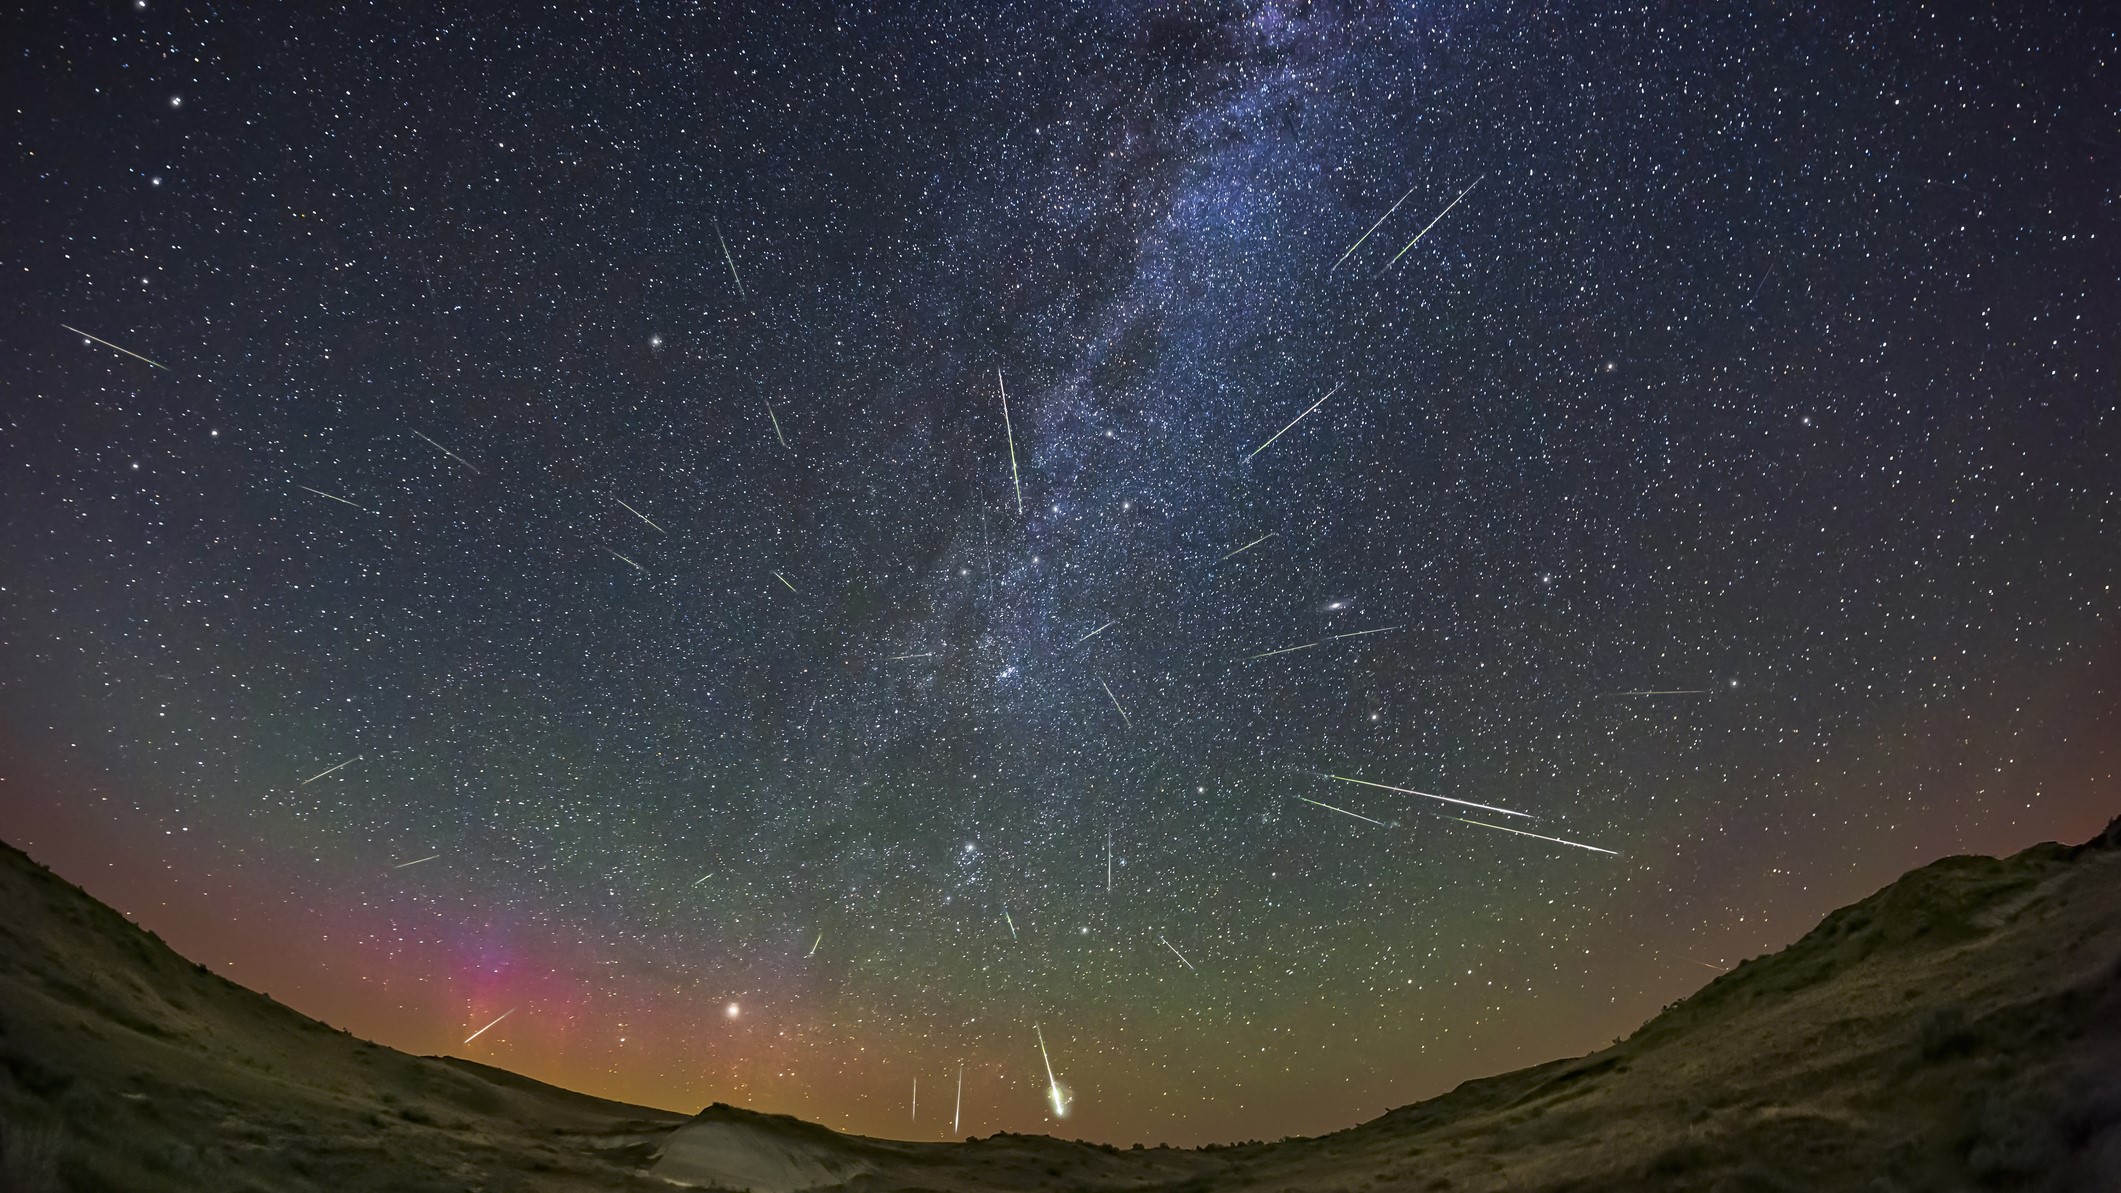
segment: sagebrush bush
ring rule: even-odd
[[[64,1142],[62,1130],[57,1123],[0,1120],[0,1189],[10,1193],[59,1193],[61,1186],[59,1175],[59,1161]]]

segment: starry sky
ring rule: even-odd
[[[588,1091],[686,1110],[718,1099],[910,1139],[960,1136],[1016,1129],[1127,1143],[1269,1138],[1334,1129],[1481,1075],[1602,1046],[1727,967],[1935,856],[2089,836],[2121,806],[2121,682],[2115,31],[2082,12],[1839,3],[1678,6],[1420,4],[610,5],[595,11],[127,3],[18,16],[9,40],[0,298],[0,833],[230,978],[391,1046],[469,1056]]]

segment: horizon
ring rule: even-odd
[[[1420,1105],[1436,1095],[1417,1101],[1387,1108],[1375,1116],[1310,1135],[1286,1134],[1274,1140],[1252,1139],[1211,1140],[1192,1144],[1174,1144],[1164,1141],[1133,1141],[1130,1146],[1135,1150],[1160,1149],[1203,1151],[1321,1138],[1366,1125],[1400,1110]],[[229,981],[233,979],[190,957],[130,915],[96,898],[94,894],[10,842],[0,839],[0,844],[20,855],[30,866],[52,875],[103,907],[120,916],[129,927],[148,934],[183,961],[194,965],[202,972]],[[954,1133],[939,1139],[913,1135],[875,1134],[856,1137],[911,1143],[967,1143],[1008,1136],[1030,1136],[1100,1147],[1119,1146],[1107,1141],[1091,1140],[1065,1135],[1055,1131],[1033,1132],[998,1130],[983,1136],[975,1134],[960,1137]],[[764,1110],[725,1101],[714,1101],[693,1109],[638,1103],[620,1102],[616,1104],[691,1121],[716,1109],[726,1109],[749,1115],[790,1118],[808,1125],[829,1126],[779,1112]],[[525,1079],[565,1093],[588,1097],[600,1097],[595,1094],[542,1080],[529,1074],[456,1051],[447,1051],[431,1054],[404,1053],[419,1060],[458,1061]],[[1700,988],[1653,1013],[1633,1030],[1614,1040],[1606,1047],[1617,1047],[1727,974],[1738,971],[1751,961],[1767,960],[1782,950],[1774,950],[1755,957],[1740,959],[1731,969],[1704,979]],[[2003,860],[2047,846],[2058,846],[2066,849],[2083,847],[2087,842],[2055,840],[2035,843],[1990,860]],[[1937,863],[1955,858],[1991,856],[1959,854],[1935,858],[1911,869],[1894,880],[1894,884]],[[1581,1055],[1557,1057],[1534,1063],[1531,1067],[1589,1058],[1606,1049],[1600,1048]],[[2087,840],[2094,844],[2121,827],[2121,813],[2117,813],[2100,834]],[[312,1016],[304,1016],[322,1027],[361,1039],[357,1034]],[[1888,884],[1835,911],[1845,910],[1883,893],[1893,884]],[[302,1015],[300,1009],[273,998],[270,994],[234,984]],[[1508,1071],[1468,1078],[1472,1081],[1511,1076]],[[1800,940],[1822,925],[1815,924],[1798,935]]]

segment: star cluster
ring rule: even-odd
[[[454,17],[351,6],[279,14],[153,3],[45,13],[15,55],[0,349],[0,832],[233,978],[394,1046],[469,1055],[593,1092],[683,1108],[721,1099],[873,1133],[940,1138],[962,1073],[961,1135],[1007,1129],[1171,1143],[1323,1131],[1504,1068],[1594,1046],[1915,863],[2089,832],[2112,812],[2117,717],[2113,39],[2077,15],[1814,4],[1706,15],[1607,5],[1140,4],[659,6]]]

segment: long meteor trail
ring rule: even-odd
[[[300,785],[305,786],[331,774],[357,761],[362,760],[365,756],[357,755],[321,772],[301,781]]]
[[[630,513],[646,524],[660,532],[667,535],[668,531],[621,498],[617,498],[614,494],[614,500]]]
[[[1022,514],[1023,506],[1019,470],[1013,440],[1013,424],[1010,420],[1006,398],[1006,391],[1001,371],[997,369],[997,380],[1005,422],[1005,432],[1007,439],[1018,515]]]
[[[776,433],[777,438],[784,449],[792,450],[783,433],[776,414],[768,401],[762,400]]]
[[[911,659],[933,657],[935,651],[926,651],[895,656],[891,656],[885,661],[899,661]]]
[[[607,551],[617,558],[625,562],[644,574],[648,571],[635,560],[611,548],[607,547]]]
[[[1197,970],[1181,952],[1159,933],[1158,940],[1177,957],[1190,971],[1197,972]]]
[[[462,1042],[468,1044],[493,1027],[513,1013],[516,1008],[511,1008],[496,1019],[474,1032]]]
[[[1482,179],[1476,178],[1475,182],[1471,184],[1463,191],[1418,233],[1379,273],[1390,270],[1402,258],[1466,196]]]
[[[142,361],[165,371],[170,371],[168,367],[143,355],[81,330],[62,323],[58,325],[68,331]]]
[[[1321,406],[1342,388],[1343,384],[1336,384],[1332,389],[1306,409],[1287,425],[1245,457],[1247,461],[1255,457],[1295,426],[1311,413]]]
[[[1505,826],[1453,817],[1463,823],[1497,830],[1568,846],[1614,856],[1619,856],[1617,851],[1549,836],[1529,832]]]
[[[1539,819],[1535,815],[1527,813],[1419,791],[1330,773],[1327,778],[1417,796],[1450,804],[1529,819]]]
[[[1709,690],[1701,689],[1677,689],[1673,690],[1636,690],[1607,693],[1607,695],[1615,697],[1636,697],[1693,694],[1708,694]]]
[[[1390,827],[1386,823],[1359,813],[1311,799],[1307,797],[1297,796],[1300,801],[1364,821],[1382,827]]]
[[[1223,562],[1235,557],[1270,539],[1278,536],[1278,532],[1270,532],[1220,557],[1217,562]]]
[[[395,869],[401,869],[425,863],[429,861],[436,860],[442,855],[438,853],[403,863],[397,864],[390,868]]]
[[[1077,646],[1095,637],[1116,623],[1116,618],[1103,624],[1069,644],[1070,648]]]
[[[1101,679],[1100,682],[1121,717],[1126,728],[1131,729],[1131,719],[1107,683]]]
[[[415,428],[408,428],[415,435],[431,445],[453,460],[465,466],[478,475],[480,471],[463,458]]]
[[[740,299],[748,300],[743,285],[732,256],[720,229],[717,221],[710,220],[715,230],[719,246],[734,280]]]
[[[304,485],[298,485],[297,487],[311,493],[349,506],[370,514],[375,512],[336,495]]]
[[[1414,187],[1410,187],[1358,240],[1353,243],[1329,269],[1329,273],[1333,271],[1350,256],[1404,203],[1405,199],[1411,196]]]
[[[1321,645],[1327,642],[1388,632],[1404,628],[1403,624],[1330,635],[1325,639],[1289,647],[1274,649],[1247,656],[1245,662],[1308,649]]]
[[[1039,1026],[1034,1023],[1034,1029],[1038,1036],[1039,1044],[1049,1083],[1049,1095],[1056,1117],[1065,1117],[1067,1110],[1067,1102],[1053,1074],[1048,1053]]]

